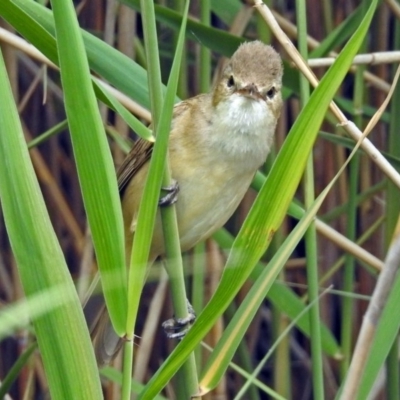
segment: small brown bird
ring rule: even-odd
[[[223,226],[236,209],[250,185],[256,171],[264,162],[270,150],[277,122],[282,106],[281,88],[282,84],[282,64],[280,56],[273,48],[258,41],[243,43],[233,55],[214,89],[209,94],[202,94],[177,104],[174,109],[169,142],[169,157],[172,176],[179,186],[179,192],[176,208],[180,240],[182,251],[188,250]],[[118,181],[122,204],[125,234],[126,257],[129,261],[137,215],[152,152],[152,143],[139,138],[118,172]],[[98,362],[102,364],[109,362],[118,347],[118,338],[108,322],[96,328],[95,350]],[[164,254],[164,242],[160,217],[158,214],[148,262],[153,263],[156,258]]]

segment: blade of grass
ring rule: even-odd
[[[233,371],[235,371],[243,377],[247,381],[251,380],[254,386],[259,389],[260,392],[263,392],[269,396],[268,398],[280,400],[286,400],[287,398],[280,395],[280,394],[273,390],[260,380],[253,378],[251,374],[240,366],[235,363],[231,362],[230,366]],[[202,342],[202,346],[211,352],[212,348],[206,344],[207,343]]]
[[[250,386],[255,384],[257,376],[265,365],[268,360],[279,345],[288,335],[290,330],[294,327],[298,320],[304,316],[309,310],[313,305],[312,301],[307,306],[280,334],[280,335],[274,343],[269,349],[250,376],[248,378],[245,383],[235,397],[234,400],[238,400],[242,399],[244,395]],[[323,295],[329,292],[330,288],[328,288],[313,302],[318,301]]]
[[[363,10],[361,6],[354,11],[323,40],[316,49],[309,53],[309,58],[317,58],[325,56],[331,51],[340,46],[350,37],[354,29],[354,26],[356,26],[361,22],[363,14]]]
[[[119,115],[137,135],[149,141],[154,141],[154,138],[150,129],[145,126],[140,120],[133,115],[113,96],[100,84],[98,82],[96,78],[92,78],[95,92],[99,100],[103,101],[104,103],[118,113]]]
[[[283,313],[291,319],[295,319],[305,308],[305,304],[291,289],[281,282],[275,281],[267,294],[267,298]],[[340,349],[333,335],[326,325],[322,324],[322,343],[324,352],[336,359],[341,359]],[[213,239],[216,240],[219,245],[222,249],[231,249],[234,239],[232,235],[225,230],[222,229],[213,235]],[[297,321],[298,327],[306,336],[310,337],[310,323],[308,318],[302,318]],[[264,263],[259,262],[251,273],[250,278],[251,280],[256,281],[263,272],[266,267]],[[302,216],[300,219],[304,216],[304,212]]]
[[[54,135],[58,134],[62,131],[66,129],[68,127],[68,123],[66,119],[53,127],[39,136],[32,140],[28,143],[28,148],[30,149],[37,146],[46,141],[46,140]]]
[[[124,333],[125,321],[127,309],[126,278],[126,271],[124,255],[123,223],[117,181],[114,166],[97,103],[91,82],[89,67],[81,34],[72,2],[61,0],[54,0],[51,2],[54,14],[58,52],[65,106],[84,203],[90,226],[99,269],[102,279],[102,285],[105,299],[115,331],[120,335]]]
[[[334,179],[310,206],[299,222],[261,273],[248,293],[224,332],[217,345],[212,352],[202,373],[200,383],[201,393],[204,394],[216,387],[228,367],[239,344],[247,330],[259,307],[292,253],[304,235],[314,218],[321,205],[335,182]]]
[[[28,362],[30,358],[33,353],[37,348],[37,343],[32,343],[21,355],[13,365],[5,377],[2,381],[0,387],[0,398],[4,400],[7,393],[8,393],[12,385],[17,379],[19,374],[23,368]]]
[[[173,106],[178,83],[179,71],[181,61],[189,2],[187,2],[178,43],[164,101],[162,94],[162,88],[157,45],[157,34],[152,3],[142,3],[148,68],[149,66],[149,83],[153,115],[153,122],[156,133],[156,140],[150,162],[149,170],[138,214],[137,224],[133,242],[132,253],[129,275],[129,288],[127,330],[127,339],[133,341],[134,326],[141,292],[147,267],[147,263],[155,220],[161,184],[170,185],[170,176],[167,158],[167,152],[169,135],[172,118]],[[174,208],[170,207],[168,211],[168,225],[171,229],[165,236],[174,241],[172,258],[175,270],[180,257],[179,236],[177,229],[176,219]],[[186,374],[186,381],[188,396],[195,393],[197,389],[197,380],[194,360],[192,360],[189,369]],[[187,314],[186,295],[178,303],[179,308],[175,311],[177,315]],[[128,387],[130,383],[130,374],[126,371],[123,396],[129,396]],[[182,264],[181,260],[179,268],[182,273],[180,283],[184,284]],[[167,255],[170,256],[170,243],[166,242]],[[126,358],[130,357],[132,353],[129,349],[125,354]],[[174,308],[178,305],[174,297]]]

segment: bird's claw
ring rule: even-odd
[[[173,180],[171,184],[172,185],[170,185],[166,187],[162,187],[162,191],[166,192],[166,194],[161,197],[158,203],[159,206],[162,207],[169,206],[175,203],[178,199],[179,185],[177,181]]]
[[[196,315],[192,306],[188,303],[188,313],[186,317],[182,318],[176,318],[174,317],[163,322],[162,325],[166,335],[170,339],[182,339],[186,334],[189,330],[191,325],[196,319]]]

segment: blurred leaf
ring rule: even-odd
[[[353,115],[355,115],[360,112],[360,110],[356,110],[354,106],[354,102],[351,101],[343,97],[337,96],[336,95],[335,100],[335,101],[339,107],[340,107],[345,111],[352,114]],[[364,104],[362,108],[362,114],[367,117],[371,117],[376,113],[377,109],[376,107],[373,107],[367,104]],[[382,114],[381,119],[382,122],[386,122],[389,123],[389,114],[387,111]]]
[[[320,137],[331,142],[342,146],[347,148],[351,150],[354,148],[355,144],[354,140],[352,139],[337,135],[326,132],[320,131],[319,133],[319,137]],[[382,151],[381,153],[390,161],[394,168],[396,168],[399,172],[400,170],[400,159],[397,157],[391,155],[391,154]],[[363,151],[361,148],[359,151]]]
[[[68,283],[54,285],[53,287],[41,290],[21,300],[1,309],[0,316],[0,340],[6,337],[18,329],[26,329],[30,327],[30,322],[39,318],[62,306],[67,306],[69,303],[69,299],[62,293],[66,293],[68,290],[69,281]]]
[[[2,101],[0,110],[0,195],[2,208],[10,242],[16,259],[21,280],[26,296],[33,296],[47,290],[58,289],[57,294],[60,303],[55,307],[53,303],[40,303],[42,309],[52,304],[52,309],[46,313],[35,318],[33,322],[52,397],[60,399],[101,399],[102,395],[96,364],[86,324],[78,298],[62,252],[51,224],[29,155],[1,54],[0,52],[0,90]]]
[[[211,6],[213,11],[225,24],[230,25],[232,24],[234,19],[243,6],[239,0],[211,0]]]
[[[334,51],[336,47],[340,46],[347,41],[352,34],[359,25],[363,17],[364,9],[362,5],[354,11],[338,26],[327,36],[324,39],[317,48],[310,52],[309,58],[318,58],[322,57],[327,56],[330,51]]]

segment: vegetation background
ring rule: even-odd
[[[269,247],[266,239],[261,239],[260,256],[248,261],[249,268],[232,303],[227,300],[229,290],[219,290],[227,309],[204,338],[204,346],[193,344],[200,383],[205,399],[329,399],[338,398],[347,376],[360,388],[357,398],[399,399],[399,380],[397,334],[400,319],[395,268],[391,280],[395,288],[386,299],[379,291],[373,304],[382,304],[384,313],[365,347],[364,372],[348,373],[363,320],[384,264],[396,267],[398,257],[386,258],[389,248],[398,249],[400,141],[400,92],[396,87],[391,100],[368,137],[380,154],[376,162],[365,149],[358,149],[339,177],[334,178],[355,145],[338,122],[337,113],[316,108],[303,112],[303,125],[294,123],[309,101],[309,88],[284,39],[270,27],[252,1],[226,0],[191,0],[181,63],[180,72],[172,70],[186,1],[155,1],[156,27],[152,41],[145,37],[150,18],[135,0],[74,1],[80,27],[90,34],[84,37],[92,75],[108,82],[120,92],[112,92],[114,100],[96,87],[100,113],[108,139],[100,146],[91,131],[101,132],[103,125],[85,118],[96,111],[83,109],[78,101],[91,85],[73,87],[74,73],[85,53],[67,46],[75,41],[73,29],[61,24],[68,18],[53,0],[59,57],[56,52],[54,31],[49,24],[49,13],[41,14],[36,6],[49,6],[46,1],[6,0],[0,5],[0,39],[1,49],[30,157],[41,190],[31,187],[24,168],[30,161],[14,151],[20,144],[0,142],[4,164],[0,164],[0,198],[4,214],[0,208],[0,376],[0,397],[16,399],[42,399],[51,390],[53,398],[101,398],[99,384],[86,326],[80,316],[79,299],[73,300],[67,278],[57,269],[67,265],[81,303],[85,303],[89,289],[96,284],[97,264],[106,264],[105,273],[117,265],[119,276],[106,287],[124,281],[121,291],[108,301],[117,313],[113,321],[123,334],[127,308],[125,267],[121,263],[121,234],[114,226],[120,224],[115,181],[111,172],[120,165],[138,132],[149,134],[139,120],[147,127],[154,102],[149,100],[146,74],[127,58],[150,72],[153,64],[145,50],[145,41],[158,50],[162,83],[167,84],[170,76],[179,77],[177,95],[181,100],[211,90],[226,57],[231,55],[241,41],[259,39],[271,44],[281,53],[285,63],[283,112],[278,124],[275,149],[227,227],[183,257],[187,294],[196,310],[201,311],[217,288],[233,241],[260,190],[260,199],[269,199],[268,191],[260,189],[274,162],[294,180],[286,188],[284,178],[266,181],[281,184],[276,202],[269,208],[260,200],[251,212],[253,216],[285,214],[292,192],[296,191],[294,201]],[[328,69],[321,59],[341,52],[358,27],[369,29],[359,37],[359,52],[372,57],[351,69],[342,82],[338,74],[328,84],[342,113],[362,131],[389,94],[400,57],[400,4],[394,0],[381,1],[375,11],[371,1],[266,1],[283,31],[310,61],[310,66],[320,80]],[[177,345],[160,330],[160,323],[174,314],[164,270],[157,264],[150,272],[138,310],[133,353],[133,391],[141,398],[153,398],[146,386],[160,392],[174,372],[164,378],[159,367]],[[113,368],[102,369],[104,399],[127,398],[119,371],[129,375],[120,355]],[[314,145],[300,187],[294,173],[301,174],[309,153],[302,143],[275,161],[291,128],[298,138],[310,136],[308,146]],[[187,398],[185,371],[167,384],[162,398]],[[260,304],[240,309],[268,267],[273,275],[261,279],[270,285],[261,296]],[[306,209],[312,210],[301,226],[308,231],[296,233],[293,252],[287,239]],[[102,173],[103,161],[92,154],[106,152],[107,141],[113,158]],[[64,76],[35,51],[36,47],[55,64],[67,62]],[[0,85],[3,101],[13,108],[4,80]],[[96,312],[96,302],[90,301],[86,311],[89,321]],[[328,185],[332,185],[321,205],[314,200]],[[241,233],[234,246],[241,251],[246,235]],[[232,319],[240,328],[240,334],[226,328]],[[14,131],[0,123],[0,137]],[[219,343],[222,348],[206,363],[211,350]],[[113,214],[104,225],[96,226],[101,216]],[[113,249],[100,244],[103,231]],[[64,387],[82,378],[77,390]],[[41,191],[47,208],[36,205]],[[17,40],[20,35],[33,44],[30,48]],[[126,117],[126,109],[137,115],[138,121]],[[6,157],[26,163],[13,166]],[[74,126],[72,115],[84,114]],[[368,6],[374,19],[368,28]],[[92,37],[100,39],[112,47],[103,47]],[[66,117],[73,126],[77,133],[69,132]],[[65,315],[66,306],[78,314]],[[199,333],[192,343],[199,343],[203,336]],[[258,222],[248,218],[256,232]],[[70,333],[76,341],[67,346]],[[241,325],[249,313],[252,321]],[[312,214],[318,210],[317,220],[312,222]],[[245,258],[233,265],[246,265]],[[34,324],[26,317],[27,308]],[[47,212],[52,223],[46,225]]]

